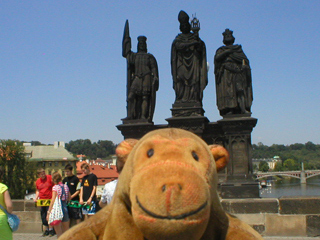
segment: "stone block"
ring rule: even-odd
[[[239,214],[244,213],[248,214],[253,213],[278,213],[278,199],[273,198],[257,199],[259,198],[255,199],[223,199],[221,202],[224,209],[225,210],[230,213],[235,214]]]
[[[21,222],[37,222],[41,223],[41,220],[40,211],[38,212],[33,211],[31,212],[15,212],[16,215],[20,218]]]
[[[260,213],[258,214],[234,214],[236,217],[249,225],[253,228],[258,232],[261,234],[264,234],[265,228],[265,215],[264,213]]]
[[[25,201],[23,200],[12,200],[13,204],[13,211],[24,211]]]
[[[36,203],[32,201],[25,201],[25,211],[40,211],[40,207],[36,207]]]
[[[307,232],[307,236],[311,237],[320,236],[320,215],[307,215],[306,218]]]
[[[258,183],[253,182],[252,184],[244,183],[230,183],[226,182],[228,183],[221,183],[221,197],[224,199],[233,199],[252,198],[259,198],[259,188]]]
[[[15,233],[39,233],[39,237],[41,236],[42,230],[42,225],[41,223],[33,222],[23,222],[21,221],[19,228]]]
[[[300,215],[288,215],[270,214],[266,214],[265,232],[265,236],[306,236],[306,216]]]
[[[294,196],[296,197],[283,197],[279,198],[280,212],[282,214],[320,214],[320,199],[319,197],[299,196],[300,197]]]
[[[252,226],[255,225],[264,225],[265,223],[265,214],[261,213],[257,214],[234,214],[234,216],[235,216],[239,219]]]
[[[263,233],[264,235],[265,230],[265,226],[263,225],[252,225],[253,229],[255,229],[258,233],[262,235]]]

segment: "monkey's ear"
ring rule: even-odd
[[[223,146],[214,144],[215,145],[209,145],[209,148],[214,158],[216,165],[217,172],[218,172],[224,169],[227,165],[229,161],[229,154],[228,152]]]
[[[123,165],[124,165],[126,161],[128,156],[132,150],[135,145],[138,141],[137,139],[133,139],[129,138],[124,140],[117,146],[115,153],[116,151],[117,161],[118,161]]]

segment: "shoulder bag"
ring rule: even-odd
[[[49,225],[57,225],[62,222],[63,216],[62,205],[61,200],[61,196],[60,198],[57,192],[57,195],[50,213],[49,216],[49,222],[48,220]],[[64,191],[64,190],[62,186],[62,195]],[[60,184],[59,186],[61,187]]]
[[[20,224],[20,220],[18,216],[17,215],[8,213],[6,209],[0,204],[0,208],[6,213],[8,221],[8,223],[10,227],[13,232],[18,230],[19,224]]]

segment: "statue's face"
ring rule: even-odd
[[[191,28],[190,24],[188,23],[181,23],[180,26],[180,31],[185,34],[190,32]]]
[[[142,41],[141,41],[139,42],[138,43],[138,51],[147,51],[147,46],[146,42]]]
[[[223,43],[226,45],[232,45],[234,43],[235,39],[232,34],[233,33],[226,33],[224,36]]]

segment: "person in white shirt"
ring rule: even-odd
[[[101,200],[99,201],[99,205],[101,208],[109,204],[110,204],[111,201],[115,191],[118,181],[118,179],[117,179],[105,184],[105,185],[102,196],[101,195]],[[118,161],[116,162],[117,172],[120,174],[124,165],[122,162]]]

